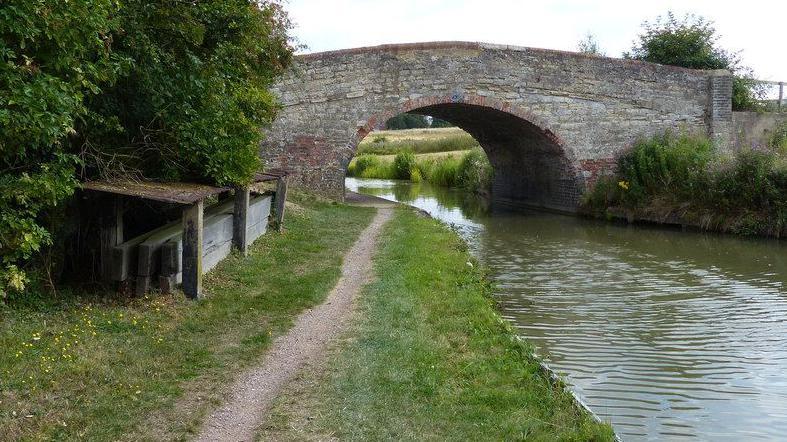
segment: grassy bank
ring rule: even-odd
[[[776,133],[769,149],[757,150],[742,149],[733,154],[721,154],[715,150],[712,142],[703,136],[667,133],[637,142],[632,150],[620,157],[615,174],[601,178],[584,198],[583,209],[586,213],[601,217],[613,217],[691,225],[707,230],[752,235],[787,236],[787,134],[787,129]]]
[[[362,155],[353,159],[348,168],[347,175],[353,177],[383,179],[397,179],[410,180],[415,182],[426,181],[432,184],[445,187],[459,187],[469,191],[481,193],[489,191],[492,180],[492,168],[483,150],[479,147],[468,151],[456,151],[427,154],[415,154],[409,151],[400,152],[395,155]]]
[[[336,348],[325,365],[304,376],[279,399],[271,421],[260,437],[264,440],[309,440],[328,439],[353,440],[612,440],[609,426],[598,424],[589,416],[576,408],[570,396],[560,387],[553,385],[531,356],[531,349],[517,339],[509,325],[501,319],[489,297],[490,287],[482,272],[475,266],[458,236],[436,221],[418,216],[410,210],[400,209],[383,235],[375,266],[379,280],[366,289],[360,303],[356,324],[345,341]]]
[[[115,293],[104,296],[67,296],[40,306],[8,306],[0,311],[0,421],[0,440],[148,440],[179,439],[194,429],[234,375],[264,352],[274,337],[286,330],[299,312],[320,302],[339,278],[342,256],[371,219],[372,210],[348,207],[295,196],[295,203],[288,209],[287,230],[282,235],[270,233],[256,242],[248,259],[230,257],[208,276],[205,285],[209,298],[196,304],[177,296],[155,296],[132,300],[117,300]]]
[[[402,151],[408,150],[417,154],[469,150],[480,145],[467,133],[458,128],[418,129],[379,131],[374,132],[368,136],[359,144],[357,154],[394,155]]]

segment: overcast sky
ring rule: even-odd
[[[631,48],[644,20],[652,20],[670,10],[681,16],[687,13],[695,13],[712,20],[722,37],[721,46],[731,50],[741,50],[744,63],[754,69],[758,79],[787,81],[787,1],[671,0],[600,0],[594,1],[560,0],[555,1],[497,0],[289,0],[287,7],[296,25],[295,36],[312,52],[391,43],[462,40],[566,50],[576,50],[578,41],[589,32],[593,33],[607,55],[617,57]]]

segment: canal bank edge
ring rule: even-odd
[[[389,207],[393,205],[416,212],[421,216],[433,219],[453,231],[453,226],[433,217],[428,211],[399,202],[395,202],[378,197],[370,195],[361,194],[356,192],[347,191],[345,197],[347,202],[354,205],[378,207]],[[548,377],[555,386],[563,389],[572,396],[577,406],[592,417],[595,421],[601,424],[607,424],[589,407],[587,403],[568,386],[560,375],[556,372],[533,351],[530,353],[532,358],[538,362],[543,374]],[[528,346],[527,342],[519,336],[511,325],[500,316],[502,323],[508,325],[507,332],[522,345]],[[490,298],[496,305],[496,312],[499,316],[499,308],[495,299],[490,294]],[[488,271],[482,266],[481,271],[488,275]],[[615,440],[619,441],[621,440],[617,434],[614,434]],[[471,257],[473,262],[477,264],[477,260]]]
[[[580,396],[570,388],[563,378],[546,363],[535,351],[531,351],[531,357],[538,362],[543,375],[548,377],[554,386],[561,388],[572,396],[576,406],[584,411],[600,424],[610,425],[600,418]],[[517,341],[523,346],[530,347],[526,340],[519,336],[509,322],[500,316],[500,320],[507,326],[507,332]],[[453,226],[436,219],[427,211],[400,203],[396,203],[403,207],[407,207],[415,211],[421,215],[434,219],[453,231]],[[492,297],[490,291],[490,299],[494,302],[496,307],[495,312],[500,315],[496,300]],[[614,433],[614,440],[618,442],[623,442],[617,434],[618,433]],[[490,273],[482,265],[482,271],[486,274]],[[561,214],[566,214],[566,212],[556,211],[552,211]],[[478,262],[473,257],[473,262]]]
[[[485,436],[512,436],[511,430],[553,438],[568,437],[579,440],[617,440],[610,426],[601,422],[533,352],[532,347],[519,337],[509,322],[500,315],[492,297],[492,286],[485,271],[469,254],[466,243],[447,225],[403,205],[394,220],[388,225],[381,250],[375,260],[379,280],[368,287],[362,298],[355,328],[337,348],[332,349],[326,366],[311,368],[287,389],[274,406],[270,422],[260,435],[262,439],[282,439],[325,436],[357,438],[372,437],[376,430],[385,430],[389,435],[438,434],[447,437],[471,437],[483,428]],[[433,393],[422,397],[423,376],[408,377],[408,373],[420,371],[419,365],[428,364],[446,382],[425,386]],[[479,424],[472,432],[462,433],[462,413],[472,412]],[[457,339],[461,344],[441,346],[439,341]],[[406,421],[408,428],[395,426],[400,421]],[[475,402],[485,402],[494,406],[483,407]],[[487,370],[482,377],[473,370]],[[399,340],[416,339],[403,345]],[[392,302],[408,308],[391,307]],[[541,428],[533,430],[534,420]],[[486,415],[492,407],[493,418]],[[397,308],[392,315],[388,308]]]
[[[719,223],[712,224],[708,222],[704,224],[702,222],[687,219],[674,213],[663,214],[638,212],[612,207],[606,209],[604,213],[597,213],[591,210],[583,210],[577,213],[582,217],[616,223],[638,225],[648,225],[657,227],[702,233],[709,233],[723,235],[731,235],[758,238],[773,238],[778,240],[787,236],[787,225],[779,232],[750,232],[742,233],[726,228],[715,228],[711,226]]]

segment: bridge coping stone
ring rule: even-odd
[[[283,103],[283,109],[261,147],[261,154],[269,165],[292,169],[294,185],[303,185],[339,198],[343,195],[343,175],[358,143],[381,122],[400,113],[460,103],[492,109],[514,116],[529,123],[561,150],[568,163],[566,179],[577,179],[581,189],[614,167],[617,156],[638,138],[665,129],[682,127],[707,133],[724,145],[731,138],[732,124],[731,102],[732,76],[727,70],[704,71],[555,50],[471,42],[428,42],[374,46],[298,55],[291,71],[274,86],[273,91]],[[537,170],[550,160],[523,153],[518,164]],[[508,174],[526,175],[525,170],[512,171]],[[562,189],[562,184],[554,182],[553,189]],[[521,185],[532,190],[533,183]]]

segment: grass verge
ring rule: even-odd
[[[7,307],[0,311],[0,428],[1,440],[157,440],[180,439],[197,428],[207,411],[219,401],[226,385],[245,366],[256,360],[268,347],[273,338],[287,330],[299,312],[322,301],[340,276],[342,256],[372,219],[373,210],[333,204],[300,195],[288,210],[287,229],[284,234],[269,233],[254,244],[250,258],[230,257],[207,277],[205,287],[211,297],[198,303],[187,301],[181,296],[156,296],[119,302],[113,293],[103,298],[74,296],[45,307]]]
[[[613,440],[610,426],[596,423],[589,415],[577,408],[570,395],[561,387],[552,383],[531,354],[531,348],[517,339],[513,330],[498,314],[490,297],[490,285],[481,270],[473,264],[464,244],[457,235],[435,220],[424,218],[407,209],[398,209],[396,216],[386,227],[375,263],[378,280],[367,288],[361,298],[355,326],[322,367],[316,367],[291,386],[276,404],[271,421],[259,436],[264,440],[507,440]]]

